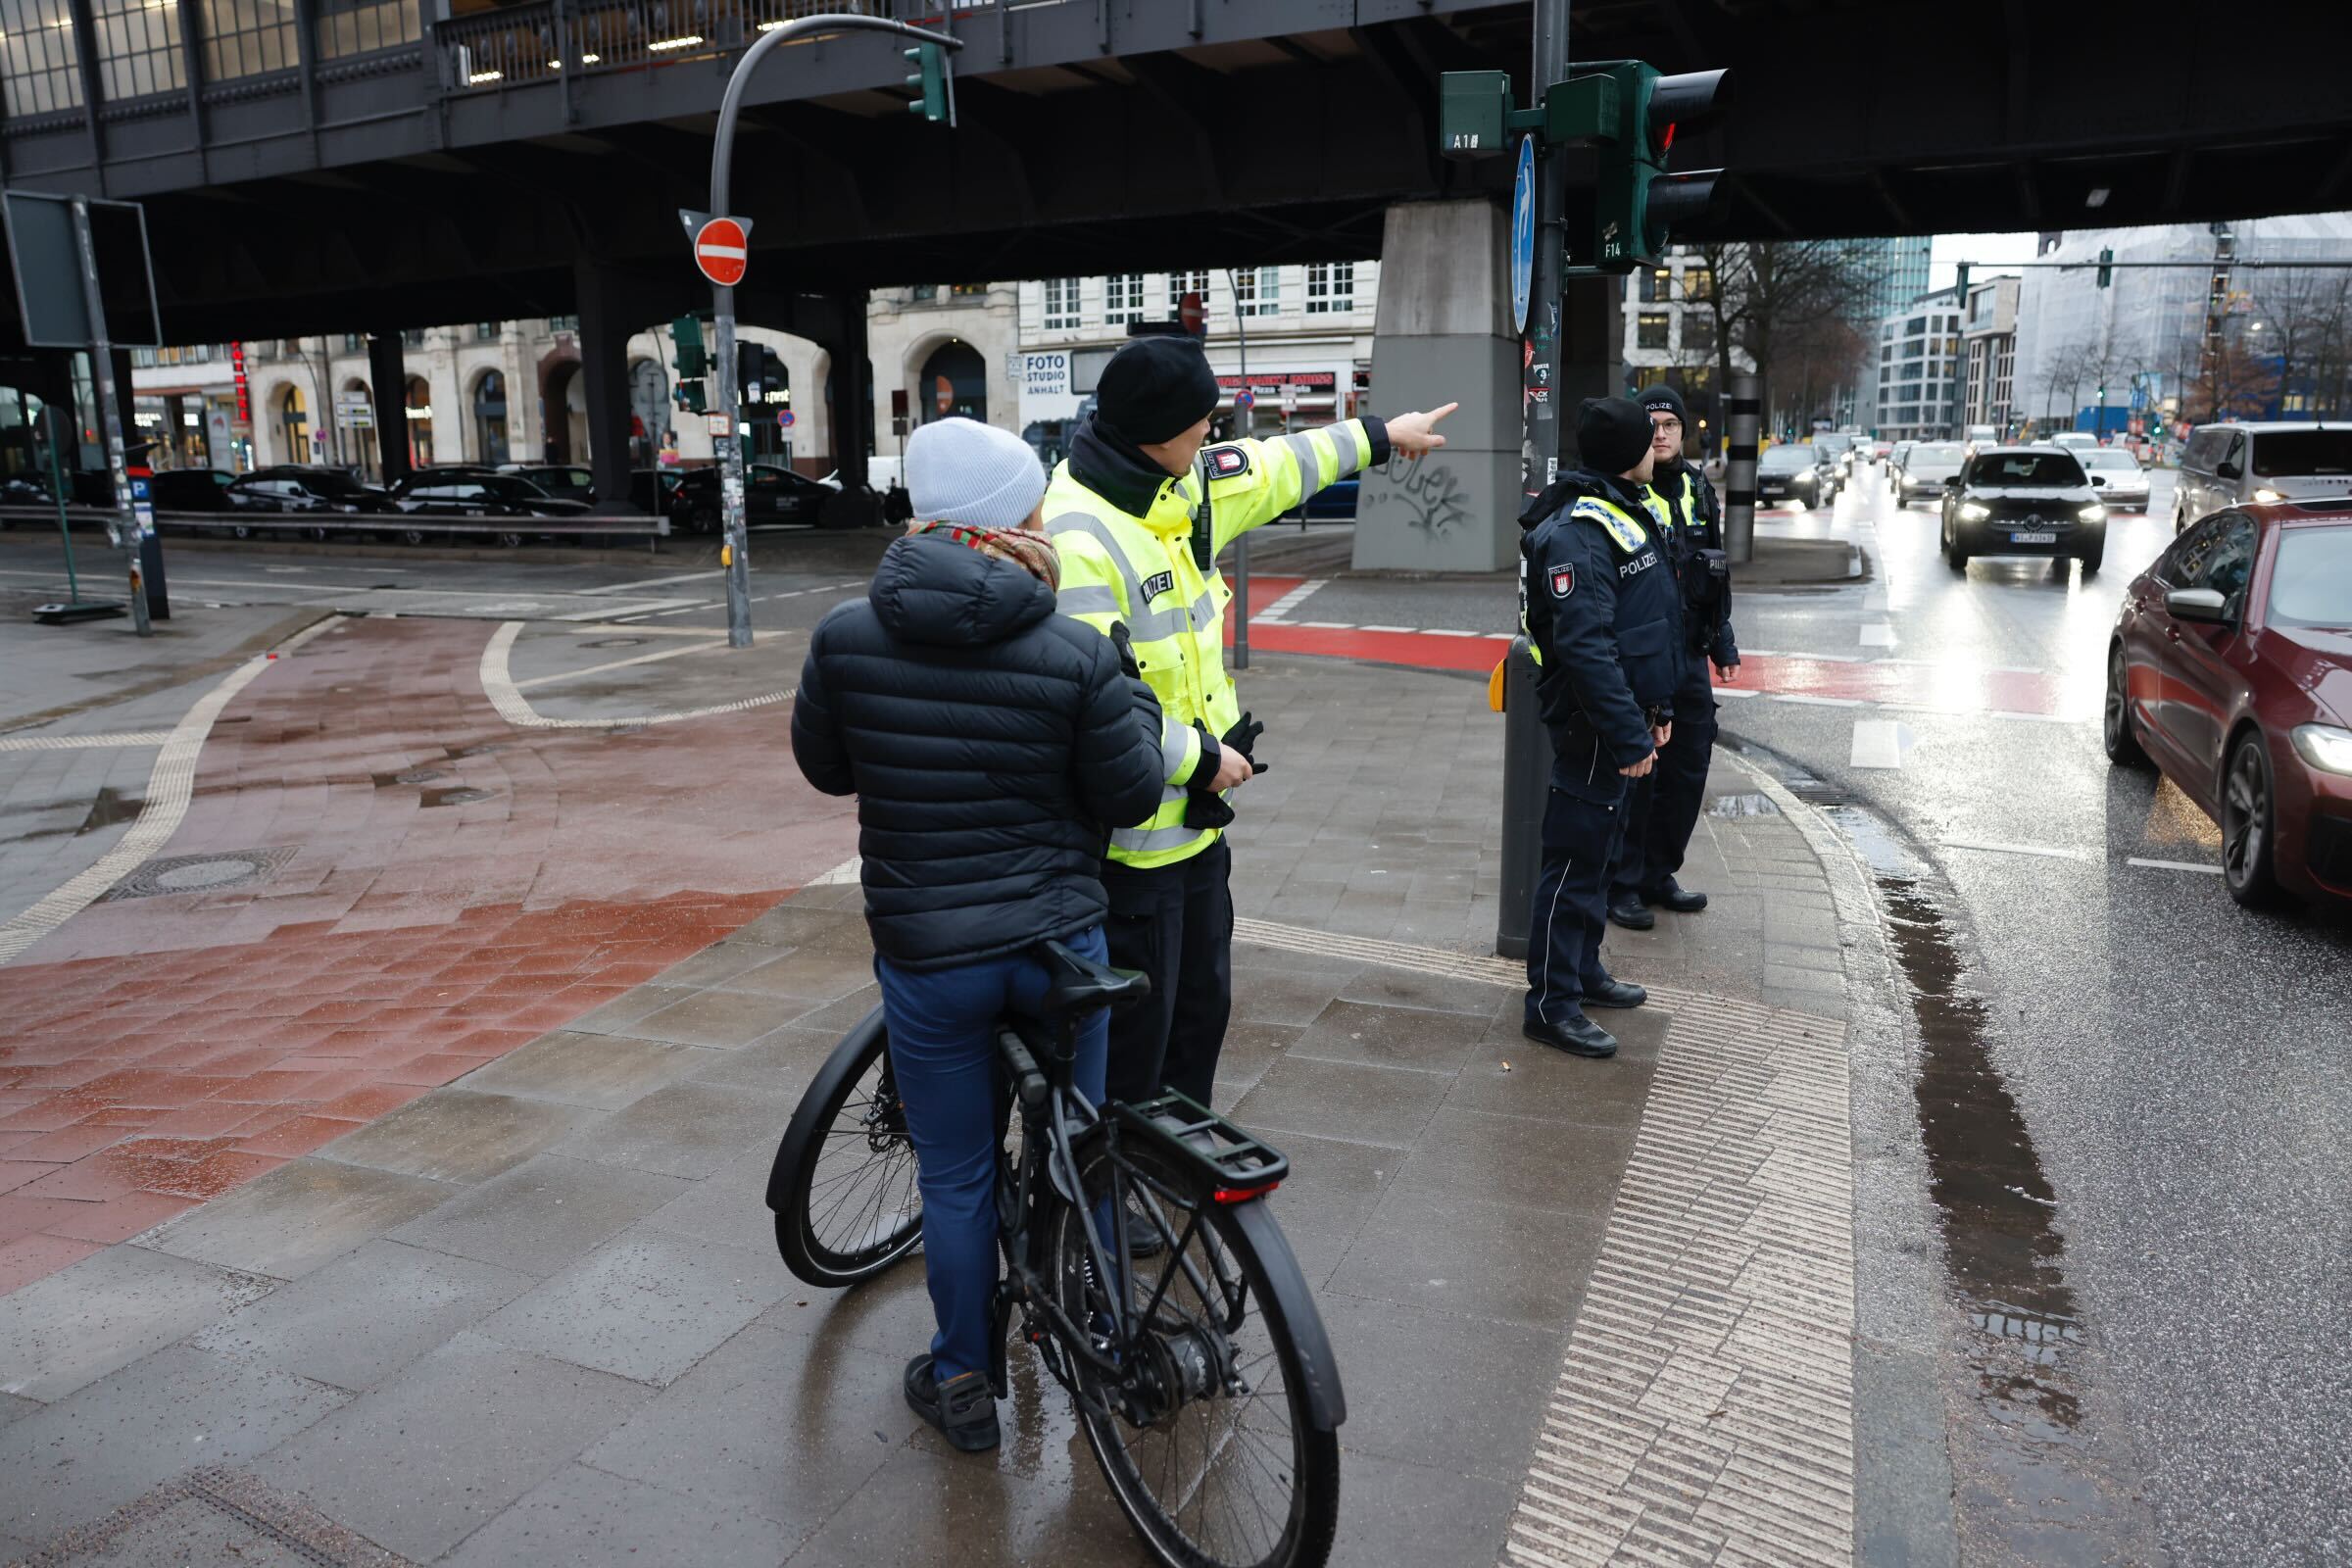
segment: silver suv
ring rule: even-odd
[[[2299,500],[2340,500],[2352,494],[2352,424],[2328,425],[2316,422],[2234,422],[2204,425],[2193,431],[2180,459],[2174,522],[2178,533],[2212,513],[2236,504]]]

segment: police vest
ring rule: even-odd
[[[1115,621],[1126,624],[1142,679],[1152,688],[1162,709],[1163,790],[1159,807],[1143,824],[1113,825],[1107,854],[1113,861],[1144,868],[1172,863],[1206,850],[1218,831],[1184,826],[1187,787],[1203,752],[1195,724],[1220,737],[1241,717],[1238,697],[1223,664],[1224,612],[1233,595],[1213,560],[1235,536],[1276,517],[1337,479],[1358,472],[1372,456],[1372,438],[1359,419],[1264,440],[1242,440],[1203,448],[1195,469],[1161,484],[1143,516],[1131,514],[1082,484],[1063,462],[1054,473],[1042,506],[1061,564],[1056,610],[1107,633]],[[1204,521],[1207,533],[1196,551],[1196,527]]]
[[[1586,518],[1599,523],[1621,555],[1630,559],[1649,540],[1641,523],[1613,502],[1601,497],[1589,495],[1580,498],[1567,510],[1568,516]],[[1526,638],[1530,654],[1540,667],[1544,662],[1542,650],[1530,631],[1527,611],[1528,600],[1527,564],[1523,553],[1521,564],[1520,603],[1520,630]],[[1673,525],[1667,505],[1645,484],[1642,499],[1653,525],[1662,533]]]

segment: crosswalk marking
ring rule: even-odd
[[[1889,648],[1894,646],[1893,630],[1890,624],[1885,622],[1863,623],[1858,628],[1858,638],[1861,646]]]
[[[1857,720],[1853,726],[1849,765],[1856,768],[1899,769],[1902,764],[1900,726],[1893,720]]]

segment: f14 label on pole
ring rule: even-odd
[[[713,284],[731,288],[740,282],[747,271],[749,220],[684,211],[680,214],[692,235],[692,246],[697,267]]]

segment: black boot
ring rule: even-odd
[[[1642,1005],[1648,1000],[1645,989],[1639,985],[1608,977],[1597,986],[1586,985],[1583,1000],[1587,1006],[1595,1005],[1613,1008],[1630,1008]]]
[[[1671,875],[1664,882],[1644,895],[1647,902],[1679,913],[1690,913],[1702,910],[1708,906],[1707,894],[1684,889]]]
[[[905,1373],[905,1396],[911,1409],[939,1430],[953,1446],[964,1452],[986,1451],[1000,1446],[1001,1436],[994,1397],[984,1372],[968,1372],[950,1379],[944,1388],[937,1383],[932,1354],[926,1353],[909,1362]]]
[[[1608,920],[1624,928],[1635,930],[1648,930],[1654,927],[1655,917],[1639,897],[1629,895],[1611,902],[1606,911]]]
[[[1603,1058],[1613,1055],[1619,1047],[1615,1038],[1584,1016],[1580,1011],[1570,1010],[1564,1019],[1557,1022],[1537,1018],[1525,1020],[1522,1033],[1528,1038],[1574,1055],[1592,1058]]]

